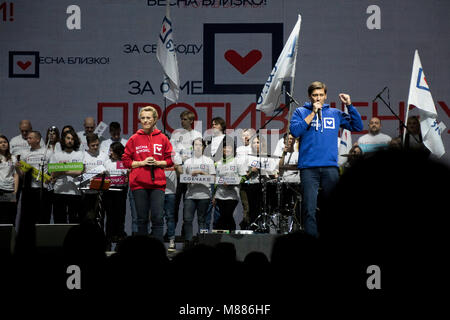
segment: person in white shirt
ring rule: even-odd
[[[182,162],[181,157],[176,153],[173,158],[174,166],[164,168],[166,179],[166,185],[164,203],[164,215],[166,222],[167,237],[169,241],[168,251],[172,252],[176,251],[175,240],[175,236],[176,222],[175,217],[179,211],[175,211],[176,191],[178,187],[177,171],[182,174]]]
[[[193,140],[198,138],[202,138],[202,134],[198,131],[193,129],[193,126],[195,118],[195,114],[191,111],[186,110],[180,114],[181,128],[176,129],[172,134],[170,141],[176,154],[181,158],[182,163],[188,159],[192,157],[192,144]],[[177,187],[175,197],[174,213],[175,213],[174,219],[175,229],[178,222],[179,207],[182,199],[184,199],[187,188],[187,184],[179,183],[179,175],[177,171]]]
[[[101,141],[100,148],[100,152],[104,153],[104,154],[108,155],[110,150],[110,145],[114,142],[120,142],[124,147],[126,144],[128,139],[124,139],[121,135],[121,128],[120,123],[116,122],[111,122],[109,126],[109,128],[110,138],[103,141]]]
[[[126,204],[128,185],[128,178],[129,170],[124,167],[121,160],[125,147],[119,142],[114,142],[110,145],[109,158],[105,161],[104,166],[111,181],[110,189],[104,193],[103,202],[105,208],[106,218],[105,234],[109,245],[112,243],[117,243],[126,237],[125,228]]]
[[[256,130],[252,128],[243,129],[241,133],[242,145],[237,147],[236,153],[236,157],[243,160],[245,162],[248,156],[251,152],[250,139],[256,134]],[[241,222],[240,221],[240,226],[241,230],[249,229],[248,228],[250,221],[249,211],[248,198],[246,184],[242,183],[240,189],[239,188],[241,202],[243,211],[243,218]]]
[[[392,139],[391,137],[385,134],[381,133],[381,123],[380,118],[374,117],[369,120],[369,133],[362,136],[358,139],[357,143],[365,154],[372,152],[374,152],[378,150],[387,148]]]
[[[267,158],[267,146],[265,141],[262,137],[254,136],[251,141],[251,153],[247,158],[246,164],[249,168],[245,177],[247,186],[246,187],[248,196],[249,206],[250,222],[254,222],[261,213],[263,208],[263,190],[262,179],[268,180],[276,176],[278,163],[274,158]],[[274,201],[274,195],[266,191],[266,209],[268,212],[269,205]],[[266,184],[266,188],[268,188],[268,184]]]
[[[108,155],[104,153],[100,152],[100,143],[99,138],[97,134],[90,133],[86,135],[86,139],[88,147],[88,150],[83,152],[83,161],[84,169],[83,173],[86,178],[91,178],[84,185],[88,187],[91,181],[103,173],[104,173],[105,169],[104,164],[107,159]],[[84,210],[86,213],[86,219],[93,221],[97,218],[97,214],[95,210],[99,191],[95,190],[88,189],[83,191],[83,198]],[[101,217],[101,221],[103,221],[103,217]]]
[[[54,191],[54,212],[53,214],[55,223],[80,223],[82,218],[84,217],[81,202],[81,194],[76,184],[76,178],[82,174],[82,170],[69,170],[65,171],[56,171],[51,173]],[[62,134],[61,143],[61,151],[53,153],[50,159],[50,163],[83,163],[83,153],[79,151],[80,143],[79,138],[75,131],[67,131]]]
[[[87,150],[88,148],[86,137],[89,133],[94,133],[95,127],[95,121],[93,117],[86,117],[83,124],[84,128],[84,131],[81,131],[77,132],[80,142],[80,151]]]
[[[300,184],[300,176],[298,168],[298,159],[299,155],[298,150],[299,141],[290,134],[284,138],[288,142],[283,144],[284,146],[281,152],[274,153],[274,156],[280,157],[279,166],[279,171],[283,182]]]
[[[216,178],[217,182],[223,182],[216,185],[215,193],[213,198],[213,202],[219,209],[220,215],[216,225],[216,229],[228,230],[232,231],[236,230],[236,224],[233,215],[236,207],[239,201],[239,193],[241,178],[247,174],[247,167],[244,162],[238,160],[235,156],[236,147],[234,143],[234,139],[230,137],[226,137],[223,141],[222,146],[218,149],[223,151],[223,157],[216,165]],[[230,182],[224,182],[228,180]]]
[[[188,242],[192,240],[193,234],[193,221],[195,213],[197,211],[198,227],[200,229],[209,229],[206,223],[206,215],[208,207],[211,201],[211,187],[209,183],[189,183],[187,189],[185,199],[183,215],[183,224],[185,240]],[[202,139],[198,138],[193,141],[193,157],[185,161],[183,168],[183,173],[186,174],[194,176],[192,177],[203,175],[215,175],[215,167],[212,159],[202,154],[205,147],[205,143]]]
[[[0,195],[11,195],[12,193],[13,200],[5,201],[0,201],[0,224],[15,224],[17,209],[17,204],[15,200],[15,196],[18,190],[19,184],[19,177],[15,168],[17,160],[15,156],[11,154],[9,147],[9,142],[6,136],[0,134]]]
[[[35,172],[39,172],[37,176],[33,175],[31,179],[31,186],[27,190],[29,193],[26,198],[22,198],[22,206],[24,206],[24,200],[36,206],[40,210],[32,210],[36,214],[35,219],[36,223],[46,224],[50,223],[51,211],[51,206],[50,195],[48,192],[48,186],[47,182],[41,183],[42,171],[46,176],[48,173],[48,163],[50,158],[50,154],[45,147],[40,147],[41,135],[38,131],[32,131],[28,134],[27,138],[29,145],[29,151],[23,154],[21,159],[26,163],[36,169]],[[41,190],[42,192],[42,199],[41,196]],[[23,173],[21,173],[22,177]]]
[[[45,146],[48,146],[48,151],[50,155],[56,151],[61,151],[60,137],[60,133],[58,128],[56,126],[52,126],[47,129],[47,131],[45,141]]]
[[[17,157],[18,161],[20,161],[20,157],[25,153],[29,151],[29,145],[27,139],[28,133],[32,131],[32,126],[30,121],[28,120],[21,120],[19,124],[19,129],[21,133],[20,135],[13,137],[10,141],[10,150],[11,154]],[[44,143],[41,138],[40,145],[44,147]]]

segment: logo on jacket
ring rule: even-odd
[[[163,148],[162,144],[154,144],[154,151],[153,153],[157,155],[162,155],[162,146]]]
[[[329,129],[335,129],[335,119],[331,117],[325,117],[323,118],[324,122],[323,120],[324,126],[324,128]]]

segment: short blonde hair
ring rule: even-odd
[[[153,117],[156,121],[158,118],[158,113],[156,109],[154,107],[150,106],[146,106],[141,109],[140,108],[139,115],[139,120],[141,117],[142,112],[152,112],[153,116]]]

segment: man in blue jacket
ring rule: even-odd
[[[338,97],[347,107],[349,115],[335,108],[331,108],[325,101],[327,97],[327,86],[323,83],[315,80],[308,88],[308,95],[311,102],[307,103],[303,106],[296,109],[292,117],[289,130],[294,137],[300,137],[300,143],[298,167],[300,171],[303,197],[302,210],[305,232],[315,237],[319,236],[317,227],[316,216],[317,198],[319,186],[321,186],[325,197],[329,194],[339,179],[338,162],[338,147],[337,140],[340,127],[353,131],[361,131],[363,127],[361,116],[351,102],[350,95],[342,93]]]

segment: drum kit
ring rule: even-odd
[[[262,192],[262,208],[261,212],[254,222],[250,224],[250,228],[257,233],[267,233],[286,234],[303,229],[301,219],[301,203],[302,199],[300,189],[300,183],[287,182],[280,177],[270,179],[270,178],[263,177],[261,180]]]

